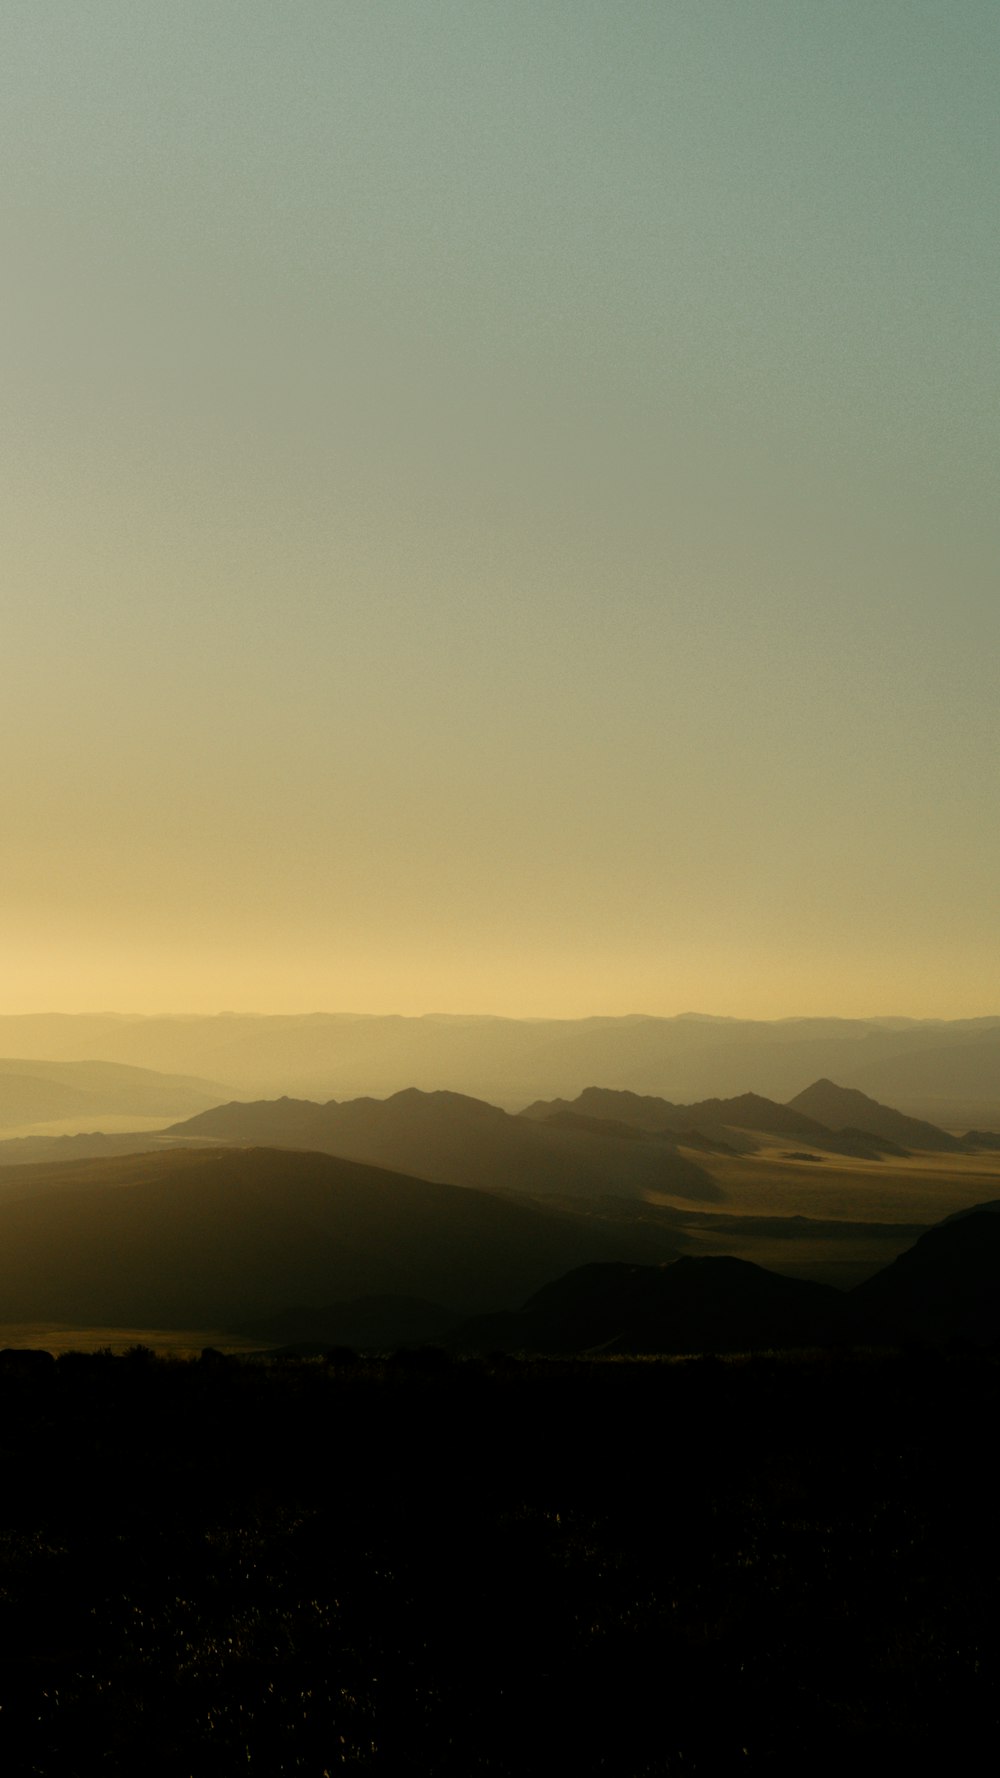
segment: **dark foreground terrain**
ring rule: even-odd
[[[904,1769],[904,1761],[969,1770],[973,1748],[994,1745],[1000,1716],[995,1434],[1000,1368],[992,1355],[817,1356],[666,1362],[465,1360],[430,1352],[365,1363],[346,1353],[315,1363],[155,1359],[141,1347],[125,1357],[0,1353],[0,1764],[18,1774],[326,1774],[345,1767],[387,1773],[710,1773]]]

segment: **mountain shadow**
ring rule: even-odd
[[[975,1207],[931,1228],[886,1268],[855,1288],[853,1296],[865,1311],[908,1338],[937,1345],[958,1341],[997,1348],[1000,1338],[1000,1201]]]
[[[712,1353],[823,1347],[856,1343],[867,1332],[863,1310],[833,1287],[782,1276],[736,1258],[682,1258],[664,1267],[594,1264],[580,1268],[542,1288],[515,1314],[478,1318],[457,1329],[449,1342],[459,1350],[524,1352],[543,1354],[594,1353],[632,1355]]]
[[[210,1148],[87,1162],[88,1184],[70,1166],[68,1188],[0,1205],[0,1314],[8,1321],[58,1320],[71,1323],[175,1327],[236,1327],[299,1304],[320,1306],[361,1296],[402,1296],[440,1303],[457,1316],[517,1301],[571,1265],[598,1258],[657,1260],[676,1256],[668,1230],[650,1221],[626,1225],[555,1208],[551,1212],[476,1190],[426,1181],[322,1154]]]

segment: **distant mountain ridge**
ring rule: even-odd
[[[619,1120],[647,1133],[742,1130],[804,1138],[824,1146],[856,1153],[859,1138],[888,1145],[886,1152],[905,1153],[910,1147],[952,1153],[965,1146],[990,1145],[989,1133],[972,1132],[964,1139],[880,1104],[855,1089],[843,1088],[826,1079],[817,1081],[785,1106],[750,1092],[727,1099],[714,1098],[681,1106],[663,1099],[594,1087],[586,1088],[576,1100],[534,1101],[521,1116],[543,1123],[576,1115],[593,1119]]]
[[[0,1127],[76,1119],[93,1121],[103,1116],[161,1116],[165,1119],[216,1103],[220,1086],[211,1080],[184,1075],[173,1075],[99,1059],[64,1061],[30,1058],[0,1057]]]
[[[650,1134],[679,1133],[694,1127],[702,1129],[732,1127],[771,1133],[811,1135],[824,1127],[816,1120],[755,1093],[746,1093],[727,1099],[715,1097],[689,1104],[677,1104],[660,1097],[592,1086],[584,1089],[574,1100],[535,1101],[519,1114],[534,1121],[550,1122],[557,1116],[569,1114],[590,1119],[622,1122]]]
[[[915,1119],[879,1103],[856,1089],[844,1088],[825,1078],[816,1081],[791,1101],[790,1105],[833,1130],[848,1128],[883,1137],[906,1148],[929,1149],[944,1152],[960,1148],[960,1142],[950,1134],[925,1121]]]
[[[617,1139],[638,1133],[679,1143],[685,1135],[741,1130],[802,1138],[825,1138],[837,1131],[803,1110],[748,1093],[728,1099],[714,1098],[686,1105],[612,1089],[588,1087],[574,1100],[535,1101],[516,1117],[465,1095],[445,1092],[425,1093],[412,1087],[383,1100],[370,1098],[322,1104],[286,1098],[251,1102],[234,1101],[196,1115],[170,1128],[170,1135],[244,1141],[287,1141],[297,1146],[357,1143],[364,1147],[364,1159],[384,1158],[399,1141],[412,1141],[419,1131],[427,1139],[460,1130],[482,1142],[499,1138],[510,1146],[510,1158],[524,1159],[540,1134],[572,1133]],[[922,1129],[943,1138],[942,1147],[956,1147],[954,1139],[923,1125]],[[888,1108],[874,1107],[891,1118],[900,1118]],[[846,1095],[852,1106],[863,1095]]]
[[[375,1093],[385,1097],[412,1084],[426,1091],[447,1088],[513,1109],[541,1096],[572,1099],[591,1081],[685,1103],[750,1091],[785,1103],[816,1078],[843,1079],[880,1101],[947,1128],[1000,1125],[1000,1017],[953,1021],[807,1018],[759,1021],[698,1016],[523,1020],[475,1016],[287,1015],[264,1017],[222,1014],[213,1016],[27,1015],[0,1017],[0,1047],[12,1055],[63,1058],[95,1056],[224,1082],[230,1097],[259,1098],[289,1093],[322,1101]]]
[[[368,1098],[326,1105],[287,1099],[220,1106],[170,1127],[172,1137],[289,1146],[326,1152],[453,1184],[488,1190],[506,1189],[541,1197],[559,1194],[581,1197],[662,1192],[694,1202],[710,1202],[720,1197],[717,1187],[700,1165],[680,1153],[675,1141],[640,1142],[610,1127],[592,1130],[578,1123],[562,1127],[524,1119],[465,1095],[407,1089],[384,1100]]]

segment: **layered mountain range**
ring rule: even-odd
[[[717,1202],[720,1192],[691,1152],[747,1153],[765,1138],[789,1139],[822,1152],[873,1159],[914,1150],[956,1154],[1000,1145],[1000,1136],[974,1131],[961,1138],[822,1079],[785,1106],[750,1092],[730,1099],[714,1098],[684,1105],[653,1096],[593,1087],[571,1100],[533,1101],[519,1116],[465,1095],[409,1089],[384,1100],[364,1098],[344,1103],[293,1100],[230,1102],[171,1126],[171,1138],[316,1149],[469,1186],[516,1189],[529,1194],[634,1195],[651,1189],[694,1202]]]
[[[49,1188],[0,1205],[0,1313],[7,1322],[218,1328],[259,1338],[263,1347],[442,1343],[457,1351],[685,1353],[965,1340],[992,1347],[1000,1337],[1000,1205],[993,1201],[929,1230],[891,1265],[849,1293],[738,1260],[677,1252],[670,1223],[654,1217],[627,1222],[417,1179],[330,1156],[272,1150],[215,1148],[65,1165],[50,1170]]]
[[[1000,1263],[992,1196],[977,1204],[973,1187],[996,1186],[1000,1137],[986,1130],[956,1134],[821,1077],[785,1104],[754,1092],[682,1103],[626,1089],[588,1087],[573,1098],[535,1099],[518,1115],[465,1094],[410,1088],[383,1099],[229,1101],[155,1131],[6,1141],[0,1184],[0,1320],[224,1328],[267,1344],[391,1346],[437,1340],[459,1350],[672,1352],[957,1338],[992,1344]],[[210,1084],[198,1079],[151,1080],[122,1065],[92,1064],[93,1092],[202,1096]],[[899,1212],[906,1204],[935,1202],[976,1211],[934,1229]],[[36,1078],[72,1093],[82,1064],[54,1064]],[[894,1219],[881,1221],[866,1196],[879,1190]]]
[[[224,1082],[231,1097],[263,1097],[283,1093],[323,1100],[372,1093],[386,1096],[413,1084],[425,1090],[449,1089],[514,1108],[541,1094],[573,1099],[590,1080],[641,1094],[663,1094],[685,1102],[746,1091],[786,1102],[817,1077],[848,1080],[872,1097],[946,1128],[1000,1125],[1000,1017],[958,1021],[809,1019],[755,1021],[699,1016],[524,1020],[466,1016],[401,1017],[331,1014],[272,1016],[223,1014],[215,1016],[28,1015],[0,1017],[0,1052],[61,1060],[99,1058]]]

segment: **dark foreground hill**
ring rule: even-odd
[[[550,1212],[469,1189],[432,1183],[330,1156],[283,1151],[208,1149],[139,1155],[70,1166],[63,1192],[50,1175],[48,1192],[0,1205],[0,1319],[172,1327],[203,1326],[235,1327],[296,1304],[318,1306],[363,1295],[398,1295],[428,1299],[463,1314],[516,1302],[573,1265],[597,1258],[659,1259],[675,1257],[668,1232],[653,1225],[627,1226],[558,1210]]]
[[[456,1351],[552,1354],[590,1353],[636,1355],[744,1352],[858,1345],[890,1347],[911,1342],[940,1347],[959,1341],[1000,1351],[1000,1202],[954,1216],[921,1235],[912,1247],[852,1292],[780,1275],[736,1258],[682,1257],[672,1264],[653,1266],[598,1263],[585,1266],[544,1286],[516,1313],[478,1317],[452,1331],[447,1342]]]
[[[0,1320],[172,1328],[213,1327],[259,1336],[263,1344],[400,1344],[442,1337],[460,1351],[687,1353],[966,1339],[991,1346],[1000,1334],[1000,1217],[983,1209],[939,1226],[852,1296],[731,1257],[683,1256],[691,1214],[712,1223],[715,1240],[742,1219],[658,1210],[621,1212],[621,1198],[585,1211],[551,1200],[545,1206],[405,1176],[335,1157],[284,1150],[207,1148],[123,1157],[43,1170],[48,1188],[0,1205]]]
[[[861,1342],[871,1333],[851,1298],[831,1287],[782,1276],[736,1258],[685,1258],[663,1267],[593,1264],[543,1287],[517,1314],[485,1317],[456,1330],[448,1342],[459,1350],[483,1351],[498,1350],[542,1353],[677,1354],[827,1347]]]
[[[170,1127],[174,1138],[309,1148],[450,1183],[489,1191],[512,1190],[534,1197],[565,1195],[576,1197],[633,1196],[655,1191],[696,1202],[709,1202],[721,1195],[703,1167],[677,1151],[676,1142],[666,1139],[635,1143],[626,1131],[551,1126],[510,1115],[500,1108],[461,1094],[407,1089],[385,1100],[363,1098],[342,1104],[284,1099],[222,1105]]]
[[[1000,1203],[991,1203],[948,1219],[930,1230],[886,1268],[856,1288],[854,1297],[866,1311],[910,1338],[939,1345],[957,1340],[992,1347],[1000,1346]]]

